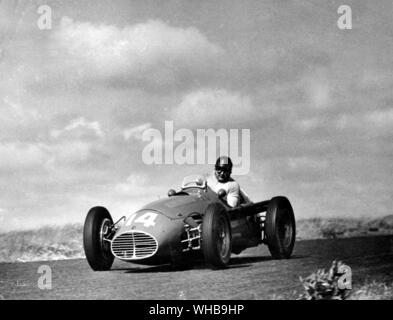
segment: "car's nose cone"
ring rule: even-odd
[[[170,256],[170,249],[171,247],[180,245],[180,241],[181,235],[184,231],[184,222],[180,219],[172,219],[158,211],[145,209],[137,212],[131,215],[116,233],[111,242],[111,250],[114,256],[122,260],[137,262],[163,259]]]
[[[127,260],[132,260],[149,258],[155,254],[158,248],[158,242],[154,236],[144,231],[139,231],[132,230],[124,232],[118,235],[112,240],[111,247],[112,252],[114,256],[120,259]]]

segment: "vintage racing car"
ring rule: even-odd
[[[224,189],[216,193],[209,188],[204,177],[199,175],[184,177],[180,192],[170,189],[167,197],[150,203],[128,217],[123,217],[115,223],[107,209],[103,207],[94,207],[89,210],[84,225],[83,238],[85,254],[88,262],[93,270],[110,270],[115,257],[124,261],[148,265],[156,265],[170,263],[178,267],[187,267],[196,259],[204,259],[206,263],[215,268],[222,268],[227,266],[230,260],[231,253],[238,254],[247,248],[256,246],[263,243],[267,245],[273,258],[290,258],[294,247],[296,232],[294,213],[288,198],[281,196],[275,197],[270,200],[252,203],[241,203],[238,207],[232,208],[226,202],[226,195]]]

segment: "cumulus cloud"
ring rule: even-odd
[[[224,125],[224,127],[247,120],[254,111],[254,107],[249,96],[244,96],[236,92],[230,92],[224,89],[201,89],[185,95],[178,106],[173,111],[172,116],[176,124],[190,126],[190,125],[203,127],[217,125]],[[192,119],[192,124],[190,123],[190,119]]]
[[[87,159],[90,153],[91,145],[85,142],[77,141],[69,141],[56,144],[30,143],[13,142],[0,144],[0,168],[11,169],[32,169],[54,164],[59,164],[63,165],[83,161]]]
[[[87,160],[91,152],[91,144],[86,142],[78,141],[68,141],[57,144],[51,145],[46,145],[42,147],[46,150],[48,156],[47,165],[68,165],[73,164]]]
[[[193,27],[185,28],[173,27],[159,20],[150,20],[146,22],[120,28],[114,25],[96,24],[88,22],[77,22],[67,17],[63,17],[59,28],[54,35],[54,41],[52,49],[53,53],[62,53],[66,55],[65,60],[73,67],[68,70],[76,70],[74,76],[86,78],[97,78],[115,80],[144,80],[160,84],[174,81],[183,72],[199,73],[206,68],[224,52],[222,48],[212,43],[197,29]]]
[[[307,102],[312,108],[321,109],[328,107],[331,100],[331,94],[332,89],[330,83],[330,77],[327,71],[323,68],[316,68],[312,74],[308,74],[304,76],[303,83],[305,90],[307,98]]]
[[[382,133],[386,132],[389,133],[393,127],[393,109],[381,109],[377,110],[365,112],[355,114],[343,114],[339,115],[335,121],[335,125],[338,129],[343,130],[357,129],[363,131],[367,130],[368,133]]]
[[[294,171],[301,170],[322,170],[327,169],[328,165],[328,161],[327,160],[319,159],[308,157],[292,157],[288,159],[288,165],[289,169]]]
[[[42,145],[38,144],[34,144],[15,142],[10,143],[0,143],[0,168],[19,168],[17,169],[39,166],[47,160],[47,154],[45,150]]]
[[[321,125],[322,121],[320,118],[316,117],[310,117],[312,118],[307,118],[298,120],[294,122],[295,126],[301,130],[304,131],[309,131],[317,128]]]
[[[63,128],[64,129],[56,130],[56,129],[51,131],[51,136],[55,138],[59,138],[61,136],[70,132],[73,132],[76,136],[80,137],[84,135],[89,132],[93,132],[97,137],[102,137],[104,136],[104,132],[102,131],[100,123],[97,121],[87,121],[85,118],[81,117],[71,121],[68,125]]]
[[[0,208],[0,222],[3,222],[5,219],[6,214],[6,210],[2,208]]]
[[[138,140],[142,140],[143,132],[148,129],[151,128],[151,123],[146,123],[141,125],[127,129],[126,128],[123,132],[123,136],[125,140],[129,140],[130,138],[134,138]]]
[[[27,123],[39,119],[40,117],[37,111],[30,108],[30,109],[25,108],[19,103],[11,99],[6,95],[2,100],[2,111],[0,114],[0,120],[6,122],[23,123]]]
[[[371,123],[376,126],[385,127],[393,127],[393,109],[389,109],[385,110],[377,110],[370,113],[366,115],[365,119]]]
[[[45,115],[41,114],[33,107],[24,100],[24,93],[21,89],[15,92],[0,79],[0,125],[1,129],[0,138],[4,141],[11,141],[13,140],[24,141],[24,134],[28,139],[32,137],[32,131],[37,132],[33,128],[41,127],[44,122]],[[0,78],[2,77],[1,62],[0,64]]]
[[[146,174],[136,173],[131,173],[127,178],[125,182],[122,182],[115,185],[115,190],[121,194],[124,194],[132,196],[142,196],[158,194],[162,193],[161,188],[155,183],[149,183],[150,179]]]
[[[312,104],[317,108],[324,108],[328,106],[330,96],[329,93],[330,92],[328,84],[324,83],[314,83],[310,85],[309,89],[309,93]]]

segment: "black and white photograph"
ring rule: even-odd
[[[141,314],[160,318],[212,315],[240,316],[247,312],[247,300],[393,300],[393,1],[385,0],[0,0],[0,300],[145,300]]]

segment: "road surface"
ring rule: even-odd
[[[318,268],[328,269],[334,259],[340,260],[351,267],[354,288],[368,280],[393,282],[393,236],[379,236],[345,239],[300,241],[296,243],[295,250],[292,258],[288,260],[272,260],[266,246],[249,249],[240,255],[232,257],[230,267],[224,270],[214,271],[200,263],[192,269],[184,271],[175,271],[168,266],[143,266],[115,261],[111,271],[93,272],[84,259],[21,263],[0,263],[0,299],[150,299],[248,299],[295,298],[303,291],[298,276],[306,277]],[[43,274],[37,272],[42,264],[50,267],[52,279],[52,289],[42,290],[38,285]]]

